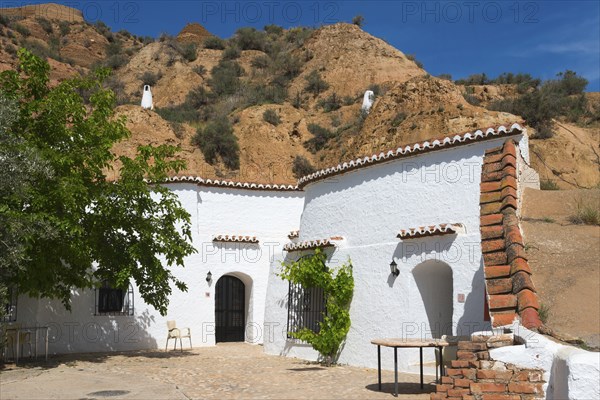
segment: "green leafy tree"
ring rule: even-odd
[[[181,290],[186,290],[186,285],[172,274],[171,266],[183,266],[184,258],[195,251],[191,244],[190,216],[181,206],[176,195],[163,186],[147,183],[163,181],[170,173],[183,169],[184,163],[176,158],[177,147],[170,146],[140,146],[136,157],[117,156],[112,150],[115,143],[128,137],[130,133],[125,126],[125,119],[114,115],[115,95],[101,86],[108,72],[100,69],[94,77],[67,80],[54,87],[49,86],[49,64],[21,48],[19,70],[0,73],[0,89],[9,100],[17,102],[16,119],[2,135],[15,144],[14,149],[40,161],[34,173],[22,172],[28,179],[21,195],[2,191],[2,214],[9,217],[17,226],[42,226],[23,234],[19,242],[2,251],[24,249],[8,272],[2,265],[4,285],[16,285],[20,293],[36,297],[58,298],[70,309],[71,290],[75,288],[92,288],[105,279],[120,288],[135,280],[141,297],[162,314],[166,313],[172,283]]]
[[[350,328],[351,324],[349,309],[352,300],[354,288],[354,282],[351,263],[349,262],[340,266],[335,269],[331,269],[326,266],[326,255],[321,249],[317,248],[313,255],[303,257],[296,261],[282,263],[282,269],[279,276],[283,279],[295,284],[299,284],[305,288],[322,288],[325,297],[326,309],[318,333],[306,328],[296,332],[290,332],[291,336],[308,343],[321,354],[328,366],[336,360],[342,345]]]

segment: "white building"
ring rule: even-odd
[[[521,187],[538,185],[537,175],[529,168],[527,132],[517,125],[446,137],[351,161],[300,179],[297,186],[266,185],[206,180],[194,177],[172,177],[167,184],[191,215],[194,245],[199,252],[186,258],[185,266],[172,272],[188,285],[188,292],[173,291],[166,317],[144,303],[133,284],[116,311],[103,308],[108,291],[95,290],[73,291],[72,312],[66,311],[58,302],[18,297],[16,321],[24,325],[50,326],[50,353],[82,352],[163,348],[167,335],[166,320],[176,320],[179,326],[191,328],[193,346],[211,346],[220,341],[242,341],[264,345],[265,352],[316,360],[317,355],[309,346],[287,337],[288,319],[294,320],[297,310],[288,308],[290,286],[277,275],[281,261],[295,259],[317,247],[325,248],[331,268],[351,260],[356,287],[350,310],[352,325],[338,362],[359,366],[376,367],[375,349],[369,341],[382,337],[426,338],[448,335],[465,335],[522,319],[525,326],[535,326],[538,306],[521,301],[522,295],[536,296],[532,286],[513,293],[511,279],[523,270],[514,250],[511,226],[486,223],[510,206],[518,215]],[[400,370],[412,371],[418,359],[417,350],[400,350]],[[396,276],[389,271],[393,259],[400,273]],[[391,357],[383,357],[384,368],[391,368]],[[510,292],[497,288],[508,280]],[[491,248],[506,240],[501,249]],[[506,269],[508,277],[496,274]],[[504,262],[494,262],[504,256]]]

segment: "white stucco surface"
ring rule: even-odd
[[[145,304],[134,284],[134,316],[94,316],[94,290],[75,291],[72,300],[72,312],[66,311],[59,302],[29,299],[23,296],[19,297],[17,322],[26,325],[50,326],[50,353],[59,353],[122,350],[164,347],[166,339],[166,320],[176,320],[179,327],[191,327],[193,346],[215,345],[214,308],[215,284],[222,275],[233,275],[244,281],[246,294],[246,341],[253,343],[262,343],[267,279],[269,274],[270,258],[286,242],[289,231],[298,226],[304,196],[299,191],[262,191],[200,186],[186,183],[168,185],[177,195],[182,204],[191,215],[193,243],[198,252],[186,258],[184,268],[178,267],[173,269],[174,275],[188,285],[188,292],[182,292],[175,288],[171,296],[167,315],[163,317],[152,307]],[[214,243],[213,237],[220,234],[257,236],[259,244],[245,243]],[[212,283],[205,282],[208,270],[212,272]]]
[[[479,221],[481,168],[485,149],[502,145],[504,139],[497,139],[402,159],[361,169],[309,184],[305,187],[306,197],[300,225],[299,242],[341,236],[345,238],[342,246],[330,251],[329,265],[333,267],[350,259],[353,266],[355,289],[351,310],[352,325],[339,361],[353,365],[377,367],[376,347],[370,344],[371,339],[388,337],[427,338],[444,334],[464,335],[490,327],[484,319],[484,282]],[[267,297],[266,320],[280,323],[285,328],[287,313],[287,284],[276,275],[280,260],[298,257],[297,253],[282,254],[272,265]],[[399,240],[395,236],[402,229],[444,223],[463,223],[464,231],[459,234]],[[285,354],[310,359],[317,357],[311,348],[288,339],[283,333],[276,335],[273,342],[265,342],[265,351],[272,354]],[[399,368],[405,371],[416,371],[418,367],[418,349],[399,350]],[[393,369],[392,349],[382,349],[383,368]],[[392,257],[397,262],[400,273],[398,277],[391,275],[389,267]],[[426,361],[434,361],[434,351],[428,348],[425,352]],[[451,321],[451,326],[439,328],[437,324]],[[443,271],[451,269],[451,277]]]

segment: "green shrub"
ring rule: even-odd
[[[17,48],[11,44],[6,44],[5,49],[5,50],[8,54],[13,55],[13,56],[17,54]]]
[[[598,200],[595,196],[591,198],[581,198],[576,201],[575,207],[574,214],[569,217],[569,221],[575,224],[596,225],[600,225],[600,205]]]
[[[294,159],[292,167],[292,171],[294,175],[294,177],[298,179],[304,176],[309,175],[315,172],[315,168],[310,162],[310,161],[303,156],[297,155]]]
[[[302,46],[307,39],[311,36],[315,29],[303,27],[295,27],[286,31],[284,36],[284,40],[288,43],[297,48]]]
[[[394,117],[391,122],[391,126],[396,127],[397,127],[406,119],[407,115],[403,112],[399,111]]]
[[[291,103],[294,108],[298,109],[302,108],[303,104],[303,100],[299,92],[296,92],[296,95],[292,98]]]
[[[311,123],[307,127],[310,133],[311,133],[315,136],[304,143],[304,147],[308,150],[313,154],[324,148],[327,143],[331,139],[335,136],[331,131],[317,124]]]
[[[122,46],[122,42],[118,40],[113,42],[106,45],[106,53],[108,57],[121,54],[123,49]]]
[[[107,88],[113,91],[115,98],[117,105],[127,104],[131,102],[131,100],[125,91],[125,86],[123,82],[115,76],[111,75],[105,80],[104,85]]]
[[[107,38],[112,37],[112,34],[110,28],[103,22],[99,20],[94,25],[94,26],[98,32]]]
[[[244,27],[237,30],[234,36],[234,40],[239,48],[242,50],[257,50],[264,51],[266,47],[267,37],[265,31],[259,31],[252,27]]]
[[[185,134],[185,130],[182,124],[183,123],[176,122],[172,122],[173,121],[169,122],[169,124],[171,127],[175,135],[178,139],[183,139],[183,138]]]
[[[481,103],[481,101],[475,96],[471,94],[467,93],[463,93],[463,98],[470,104],[475,106],[479,106]]]
[[[59,21],[58,26],[59,24],[59,29],[61,36],[65,36],[69,34],[71,30],[71,27],[69,22],[67,21]]]
[[[222,55],[222,59],[225,60],[233,60],[238,59],[241,55],[241,49],[236,46],[229,46],[223,51]]]
[[[284,30],[282,27],[274,24],[272,24],[264,26],[264,30],[267,34],[279,37],[282,33],[283,35]]]
[[[177,49],[184,59],[188,61],[188,62],[192,62],[196,60],[197,58],[197,47],[195,44],[191,43],[186,43],[188,44],[179,44]]]
[[[31,35],[31,31],[26,27],[18,23],[14,23],[12,26],[13,29],[24,37],[28,37]]]
[[[281,123],[281,119],[275,110],[269,109],[268,109],[264,111],[263,116],[263,120],[275,126],[279,125]]]
[[[317,102],[317,106],[323,108],[324,112],[329,112],[337,110],[342,107],[341,106],[341,101],[340,99],[334,91],[331,95],[324,99],[320,100]]]
[[[414,62],[419,68],[423,68],[423,63],[416,59],[416,56],[413,54],[406,54],[406,58]]]
[[[36,21],[40,26],[46,33],[51,34],[53,33],[53,27],[51,21],[43,17],[40,17],[36,18]]]
[[[4,26],[8,26],[10,22],[10,20],[6,17],[4,15],[0,14],[0,25]]]
[[[266,55],[261,55],[256,57],[251,61],[251,65],[253,68],[260,69],[267,69],[271,64],[271,58]]]
[[[155,111],[158,114],[165,120],[171,122],[177,123],[190,122],[198,122],[201,118],[201,117],[198,111],[190,105],[186,103],[181,104],[181,105],[162,108],[156,108]]]
[[[306,82],[307,82],[304,89],[309,92],[317,96],[322,92],[329,88],[327,82],[322,79],[320,74],[317,70],[313,70],[312,72],[308,74],[305,78]]]
[[[540,189],[543,190],[559,190],[559,186],[557,184],[554,180],[546,179],[548,180],[541,180],[540,183]]]
[[[213,36],[206,38],[203,43],[205,49],[212,49],[221,50],[225,49],[226,42],[222,39],[218,37],[214,36]]]
[[[198,86],[190,91],[186,96],[186,102],[194,108],[199,108],[206,105],[210,103],[210,99],[211,97],[209,92],[202,86]]]
[[[452,75],[450,74],[444,73],[437,76],[440,79],[451,81],[452,81]]]
[[[25,48],[35,55],[43,59],[52,58],[58,60],[60,59],[59,55],[50,47],[37,40],[32,39],[28,39],[24,41],[23,46]]]
[[[352,22],[352,24],[359,26],[357,27],[362,27],[364,23],[365,18],[361,15],[356,15],[358,16],[353,17]]]
[[[225,116],[209,122],[204,129],[198,129],[196,134],[193,139],[193,144],[199,146],[203,154],[206,161],[210,164],[214,164],[220,156],[224,164],[230,169],[239,169],[239,147],[236,136],[233,133],[233,128]]]
[[[121,67],[127,63],[127,60],[125,56],[118,54],[117,54],[110,57],[105,61],[104,65],[112,69],[117,69]]]
[[[539,317],[542,322],[542,323],[546,324],[548,321],[551,314],[551,312],[550,308],[547,304],[543,303],[541,303],[538,312]]]
[[[302,61],[290,53],[286,52],[282,52],[277,55],[273,63],[274,73],[287,79],[290,80],[300,74],[302,66]]]
[[[206,74],[207,71],[204,65],[196,65],[198,66],[194,66],[192,69],[195,73],[202,77]]]
[[[228,95],[235,93],[238,89],[240,85],[239,77],[243,75],[244,72],[242,67],[235,61],[221,60],[211,71],[211,77],[208,81],[208,84],[217,96]]]
[[[142,81],[144,85],[148,85],[153,86],[162,78],[162,72],[159,71],[157,72],[146,71],[141,75],[139,79]]]

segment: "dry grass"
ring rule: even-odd
[[[600,225],[600,203],[598,198],[594,196],[589,196],[587,197],[581,197],[577,199],[574,205],[574,213],[569,216],[569,221],[575,224],[596,225]]]

